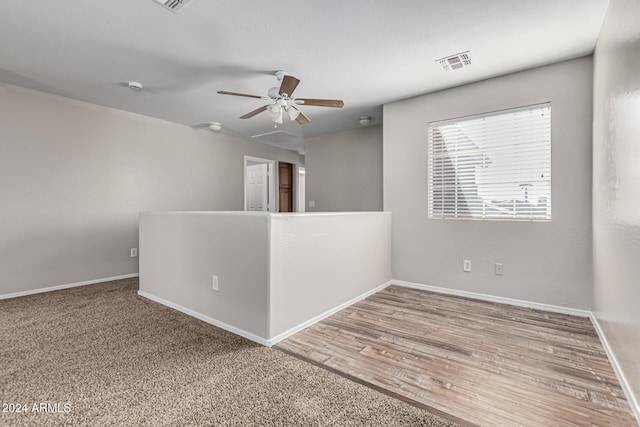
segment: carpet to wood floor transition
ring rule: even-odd
[[[421,426],[452,427],[456,424],[276,350],[264,347],[146,299],[137,296],[137,279],[131,279],[99,284],[0,301],[0,401],[3,410],[0,414],[0,426],[104,426]]]

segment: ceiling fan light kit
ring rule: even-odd
[[[246,97],[266,100],[273,102],[248,113],[240,117],[242,119],[248,119],[264,111],[268,111],[272,121],[277,125],[283,123],[284,110],[288,113],[289,118],[302,125],[309,123],[311,120],[293,105],[303,105],[327,107],[338,108],[342,108],[345,103],[341,100],[322,99],[302,98],[294,98],[293,93],[300,82],[297,78],[290,76],[283,70],[279,70],[274,73],[276,77],[281,83],[280,87],[274,87],[269,89],[266,97],[235,92],[225,91],[218,91],[219,94]]]
[[[283,110],[280,105],[276,104],[275,104],[268,106],[268,110],[270,115],[273,122],[277,124],[282,124],[283,122]]]
[[[287,110],[288,113],[291,120],[296,120],[299,115],[300,115],[300,111],[295,108],[296,107],[290,106]]]

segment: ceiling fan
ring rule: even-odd
[[[287,75],[286,71],[276,71],[275,75],[278,80],[282,82],[279,88],[275,87],[269,89],[268,96],[260,96],[227,91],[217,91],[218,94],[238,96],[253,98],[271,101],[271,104],[265,105],[240,117],[242,119],[247,119],[255,116],[264,111],[268,111],[273,122],[277,124],[283,123],[283,116],[285,111],[291,119],[302,125],[309,123],[310,119],[297,108],[302,105],[340,108],[344,106],[344,102],[340,100],[301,98],[294,98],[293,93],[300,82],[300,80],[292,76]]]

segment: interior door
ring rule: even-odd
[[[247,211],[268,211],[268,183],[267,164],[247,165]]]
[[[286,162],[280,162],[278,167],[279,171],[279,212],[293,212],[293,173],[294,165]]]

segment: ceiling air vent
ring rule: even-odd
[[[153,0],[168,9],[176,12],[179,11],[185,7],[190,1],[191,0]]]
[[[460,69],[467,66],[471,65],[471,60],[470,51],[466,51],[461,53],[450,56],[436,60],[436,61],[441,67],[445,71],[450,71]]]

